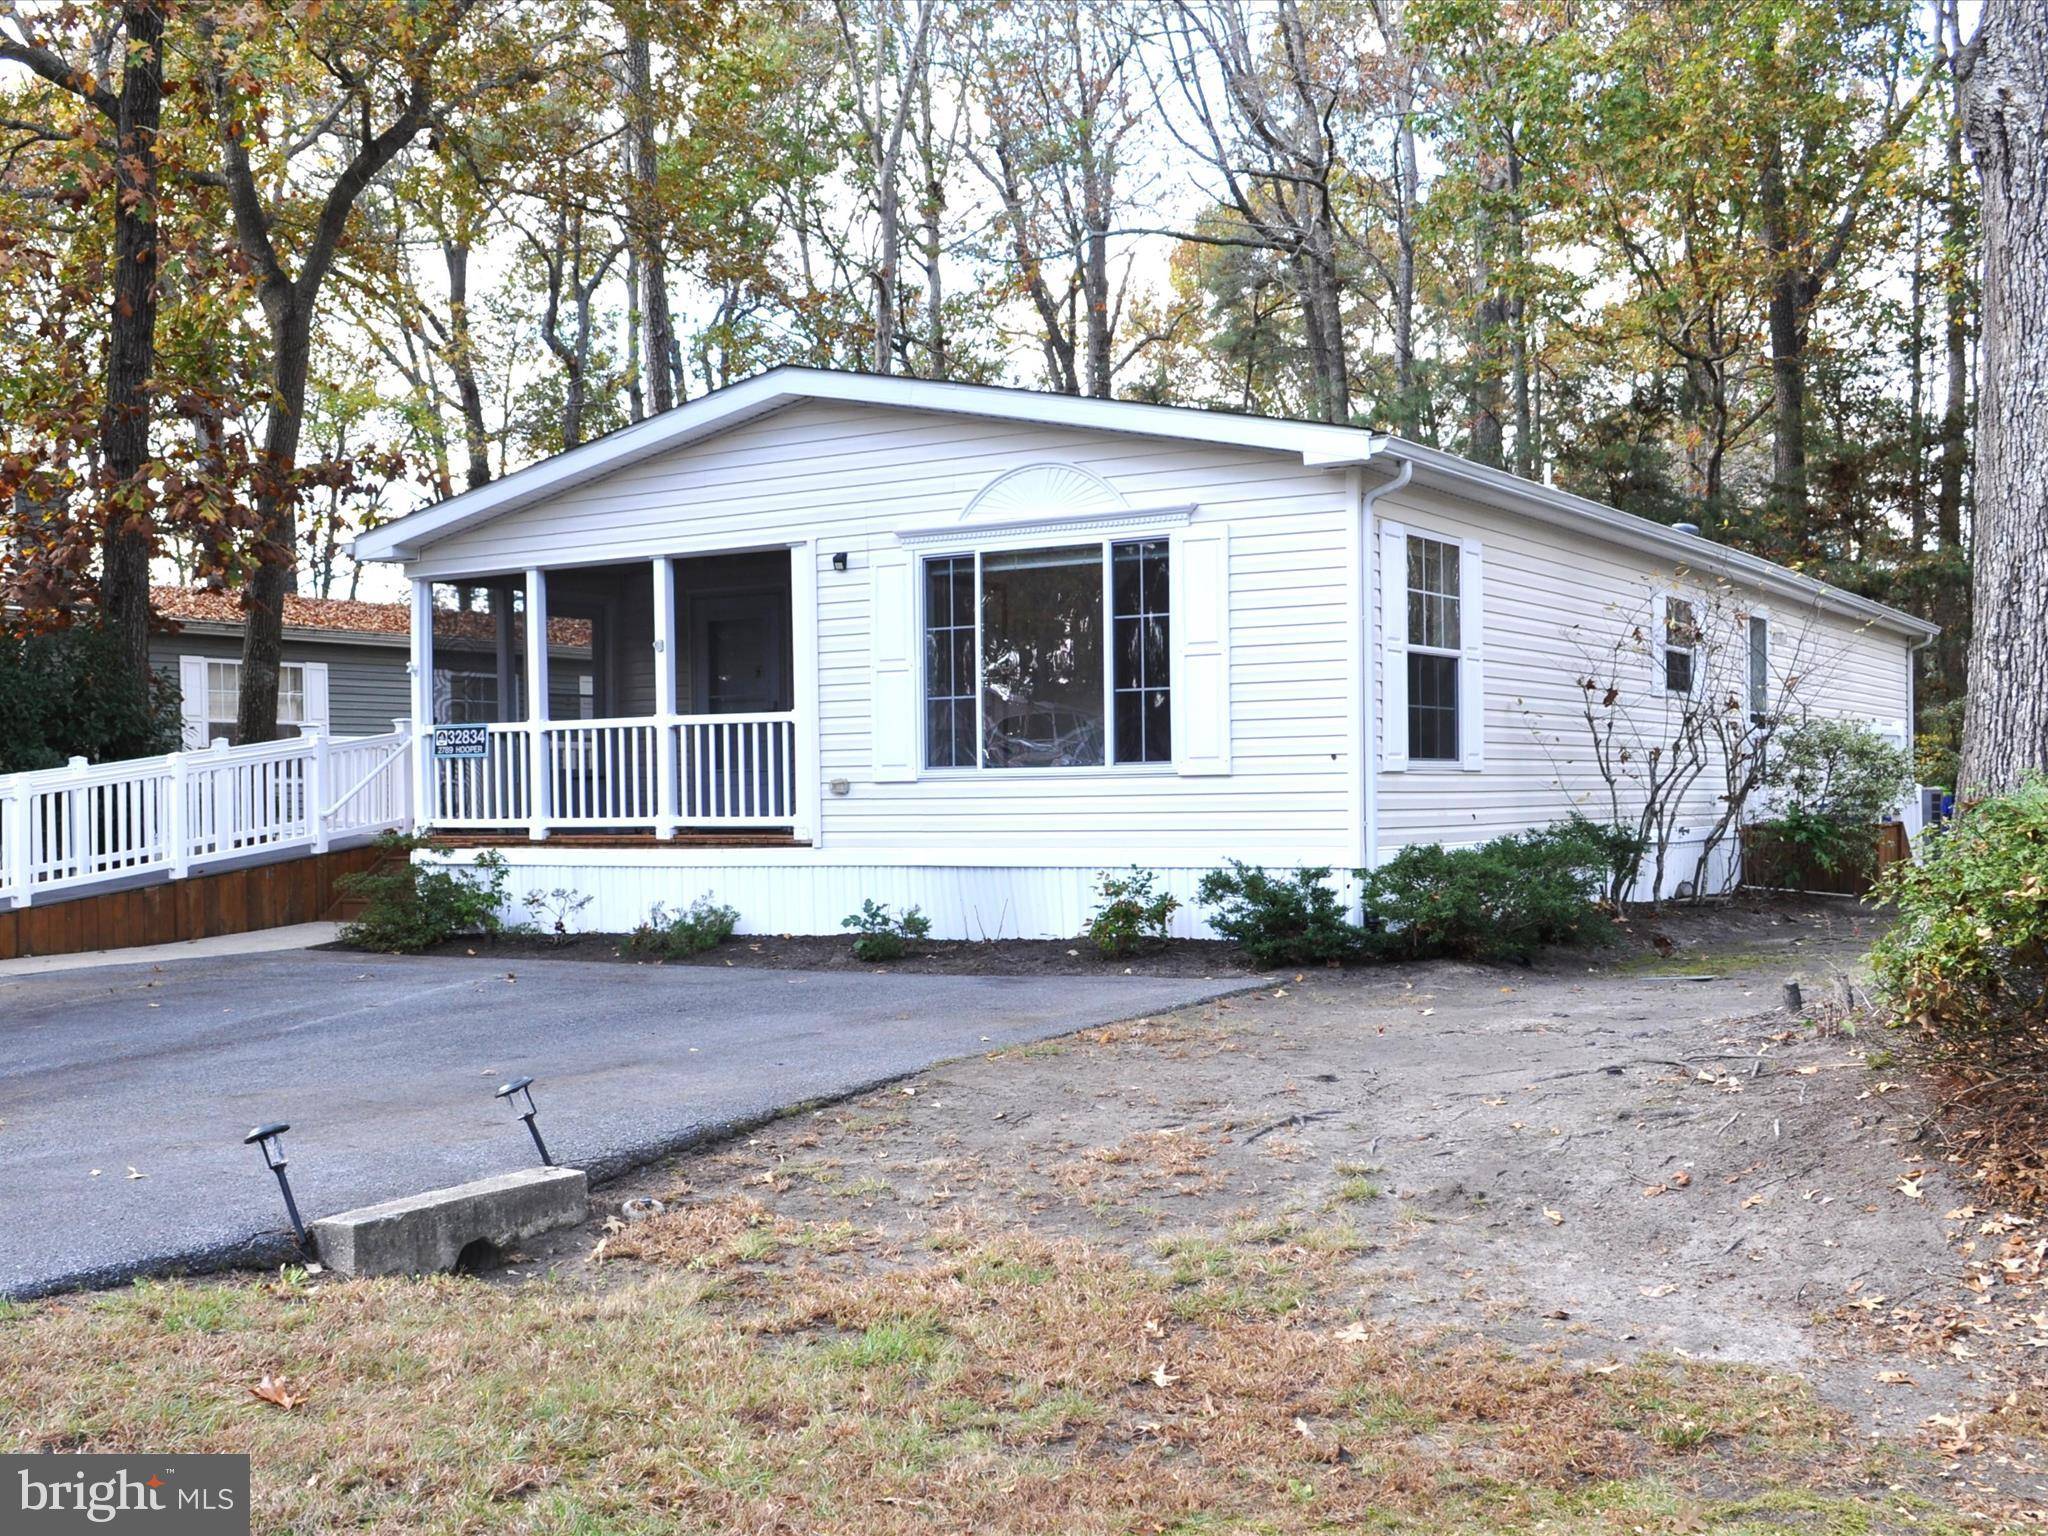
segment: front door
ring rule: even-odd
[[[692,713],[711,714],[786,712],[794,706],[790,661],[790,611],[785,593],[765,591],[689,598],[689,640],[692,671]]]

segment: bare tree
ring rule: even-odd
[[[871,365],[875,373],[892,373],[897,358],[902,225],[900,177],[904,138],[930,62],[930,33],[937,0],[916,0],[914,12],[906,13],[905,0],[871,0],[872,15],[864,19],[856,13],[857,0],[835,0],[843,62],[852,79],[854,110],[866,151],[878,221],[877,243],[873,274],[873,331]]]
[[[1175,137],[1219,174],[1226,199],[1250,234],[1243,240],[1283,254],[1293,277],[1301,310],[1318,418],[1335,423],[1350,420],[1350,370],[1345,342],[1340,252],[1351,240],[1339,217],[1336,187],[1343,173],[1336,118],[1346,93],[1344,56],[1326,27],[1312,26],[1299,0],[1279,0],[1266,27],[1267,6],[1249,0],[1177,0],[1163,31],[1168,73],[1192,118],[1192,131]],[[1214,244],[1228,241],[1197,230],[1182,237]]]
[[[1136,193],[1127,183],[1149,103],[1141,98],[1135,57],[1140,41],[1131,10],[1102,0],[1047,0],[1015,15],[988,18],[970,44],[969,69],[987,125],[984,144],[969,144],[968,155],[1000,199],[998,226],[1038,322],[1049,382],[1063,393],[1109,397],[1121,358],[1116,345],[1130,266],[1111,261],[1113,228]]]

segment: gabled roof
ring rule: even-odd
[[[1262,450],[1320,467],[1411,465],[1414,481],[1455,495],[1585,530],[1695,570],[1716,571],[1926,640],[1939,630],[1925,621],[1712,541],[1437,450],[1358,428],[1197,408],[1070,396],[1024,389],[783,366],[731,385],[547,459],[479,488],[413,512],[356,538],[353,552],[358,560],[409,560],[443,539],[609,474],[792,405],[812,401],[855,403]]]

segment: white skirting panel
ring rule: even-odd
[[[842,921],[871,899],[898,912],[915,905],[931,920],[934,939],[1074,938],[1098,907],[1099,868],[797,863],[784,856],[750,864],[722,859],[698,864],[671,852],[652,862],[585,862],[571,849],[551,858],[543,845],[533,849],[508,849],[508,917],[524,918],[524,895],[569,888],[592,897],[575,922],[582,932],[626,932],[644,920],[657,902],[673,911],[704,895],[738,910],[741,934],[842,934]],[[1156,889],[1169,890],[1183,903],[1172,924],[1176,937],[1212,937],[1194,898],[1204,868],[1155,869]],[[472,856],[453,850],[447,857],[464,864]]]

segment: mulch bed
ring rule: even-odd
[[[951,975],[1131,975],[1165,977],[1260,975],[1231,943],[1176,939],[1157,949],[1116,960],[1105,959],[1090,945],[1070,940],[928,941],[917,945],[903,959],[882,965],[854,959],[849,938],[838,936],[740,936],[702,955],[671,959],[650,957],[627,949],[624,935],[584,934],[557,940],[542,935],[511,935],[492,940],[457,940],[429,950],[427,954],[515,960],[541,959],[661,965]]]

